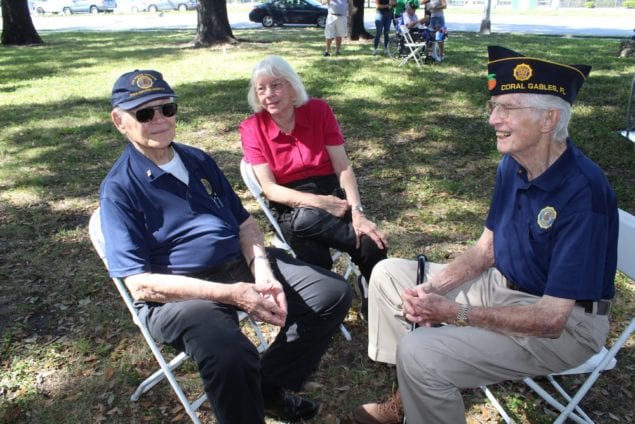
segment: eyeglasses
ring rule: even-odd
[[[265,94],[267,90],[268,87],[269,91],[277,93],[280,92],[286,83],[286,81],[284,80],[276,80],[271,83],[272,84],[266,85],[258,85],[256,86],[256,90],[257,94]]]
[[[538,109],[535,107],[515,107],[507,105],[503,103],[494,102],[490,100],[486,102],[486,110],[489,116],[496,110],[497,110],[501,118],[506,119],[509,115],[511,110],[532,109]]]
[[[134,115],[137,121],[141,123],[146,123],[152,121],[155,115],[155,111],[160,110],[162,115],[167,118],[176,115],[178,108],[177,103],[172,102],[155,106],[147,107],[140,109],[130,113]]]

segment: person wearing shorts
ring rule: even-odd
[[[325,29],[326,48],[324,54],[325,57],[330,56],[330,48],[333,41],[335,38],[336,50],[335,55],[341,55],[341,48],[342,38],[346,36],[348,32],[347,24],[348,16],[348,0],[327,0],[328,8],[328,12]]]

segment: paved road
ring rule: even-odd
[[[514,32],[532,34],[608,36],[629,38],[635,34],[635,10],[622,9],[619,16],[590,16],[566,18],[559,16],[551,16],[491,15],[491,32],[502,33]],[[196,29],[197,17],[196,12],[156,14],[149,13],[129,14],[115,14],[56,16],[32,16],[37,31],[87,31],[177,29]],[[453,31],[479,32],[482,17],[480,15],[453,13],[449,11],[446,15],[446,22],[449,29]],[[246,12],[228,14],[232,28],[263,28],[260,24],[249,22]],[[368,8],[365,14],[367,28],[374,29],[374,15]]]

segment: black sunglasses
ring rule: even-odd
[[[138,122],[143,123],[151,122],[154,117],[156,110],[160,110],[164,117],[171,117],[177,114],[178,107],[177,103],[172,102],[155,106],[148,107],[136,110],[135,112],[131,112],[135,117]]]

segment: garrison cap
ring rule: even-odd
[[[488,87],[491,95],[495,96],[512,93],[528,93],[556,95],[572,105],[580,88],[591,70],[591,66],[583,65],[566,65],[538,58],[525,56],[514,51],[498,46],[488,46]]]

